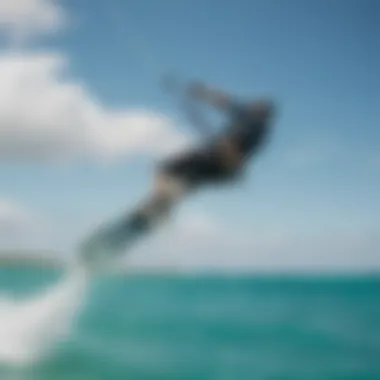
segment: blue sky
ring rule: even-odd
[[[326,266],[379,267],[380,185],[380,113],[379,108],[380,94],[379,3],[373,0],[299,1],[206,0],[199,2],[181,0],[141,1],[70,0],[64,3],[68,21],[66,27],[57,34],[44,36],[28,45],[28,55],[37,52],[57,52],[68,59],[67,75],[90,94],[102,108],[113,111],[137,108],[168,115],[181,133],[188,131],[173,102],[161,93],[157,85],[157,75],[166,70],[173,70],[186,78],[197,78],[242,97],[268,95],[278,100],[279,110],[270,146],[251,166],[247,178],[233,189],[207,190],[186,202],[177,218],[190,214],[200,215],[219,227],[226,242],[215,246],[214,236],[193,241],[201,265],[211,249],[225,251],[221,255],[234,265],[276,267],[288,261],[295,267]],[[55,243],[64,250],[75,244],[77,239],[93,221],[112,215],[133,206],[147,191],[154,163],[153,157],[137,155],[106,164],[93,160],[79,160],[61,165],[31,160],[16,163],[5,156],[0,168],[1,183],[0,198],[11,199],[43,215],[55,229]],[[173,246],[170,235],[155,257],[158,263]],[[235,240],[245,244],[229,259]],[[323,254],[315,253],[316,242],[320,243]],[[255,243],[265,240],[258,249]],[[150,251],[155,250],[154,239]],[[214,256],[217,265],[219,256]]]

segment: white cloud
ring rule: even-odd
[[[196,238],[211,238],[219,235],[223,227],[221,225],[215,218],[209,215],[204,212],[191,210],[180,215],[176,221],[176,225],[172,227],[175,230],[171,232],[178,237],[191,239]]]
[[[17,43],[26,42],[30,39],[40,35],[54,33],[58,31],[64,26],[67,21],[67,15],[57,1],[53,0],[0,0],[0,29],[9,37],[11,41]]]
[[[360,229],[337,228],[333,230],[326,230],[318,232],[309,232],[286,229],[276,232],[269,231],[260,233],[256,241],[252,240],[251,250],[247,244],[246,251],[252,254],[250,261],[242,255],[241,260],[246,260],[249,268],[255,268],[259,270],[287,272],[297,271],[306,272],[328,272],[341,271],[351,272],[380,271],[380,261],[379,250],[380,244],[379,231],[371,231]]]
[[[226,223],[202,212],[196,212],[181,215],[160,233],[150,236],[134,249],[126,254],[126,265],[135,269],[166,270],[172,270],[182,272],[207,271],[246,272],[298,272],[302,273],[313,272],[353,272],[380,271],[380,244],[379,231],[375,229],[372,231],[360,229],[338,228],[319,231],[302,231],[287,225],[280,228],[271,227],[255,228],[248,226],[241,229]]]
[[[137,154],[162,154],[181,147],[187,140],[168,117],[143,109],[111,109],[104,106],[84,84],[69,75],[69,61],[64,54],[31,52],[22,54],[0,53],[0,160],[5,161],[17,160],[64,161],[83,158],[102,161],[118,159]],[[359,269],[375,267],[380,268],[379,256],[380,234],[366,231],[334,231],[334,235],[322,234],[309,234],[286,228],[280,231],[269,227],[258,230],[247,225],[245,231],[240,231],[203,212],[192,211],[181,215],[161,234],[150,236],[142,242],[142,247],[132,251],[127,263],[141,268],[176,268],[180,270],[206,270],[211,268],[233,270],[278,270]],[[27,42],[31,38],[60,31],[68,21],[65,11],[52,0],[0,0],[0,29],[14,42]],[[40,247],[47,243],[47,226],[42,217],[14,202],[2,200],[0,204],[0,247],[25,248]],[[330,136],[314,135],[293,148],[282,161],[292,169],[315,168],[341,158],[342,150],[336,140]],[[371,162],[378,163],[378,156],[374,156]]]
[[[100,160],[112,160],[132,154],[164,154],[180,148],[188,140],[176,129],[169,117],[144,109],[108,109],[102,105],[85,85],[69,76],[69,62],[64,54],[33,52],[8,52],[0,54],[0,134],[0,158],[10,160],[25,160],[64,161],[85,158]],[[66,21],[66,13],[54,0],[16,0],[10,1],[0,0],[0,29],[6,32],[8,37],[19,39],[46,33],[50,34],[62,28]]]
[[[181,146],[187,139],[176,130],[171,120],[163,115],[145,110],[114,110],[103,107],[85,86],[69,77],[67,70],[68,63],[65,57],[59,54],[33,53],[0,56],[0,130],[0,158],[5,159],[67,160],[81,157],[102,160],[116,159],[129,154],[163,154]]]
[[[48,239],[49,231],[46,221],[43,217],[36,212],[32,211],[12,200],[6,199],[0,199],[0,249],[35,249],[45,247]]]
[[[0,230],[2,233],[6,233],[14,231],[18,231],[30,225],[31,223],[30,217],[26,211],[18,205],[11,201],[0,200]]]
[[[204,266],[207,261],[207,257],[203,256],[206,248],[211,245],[214,249],[213,243],[219,239],[223,233],[223,226],[212,216],[200,210],[192,210],[174,214],[171,219],[166,221],[165,225],[161,226],[154,232],[148,236],[139,244],[126,253],[125,259],[127,267],[137,268],[152,269],[156,270],[161,268],[165,270],[169,268],[182,271],[187,269],[196,267],[199,263]],[[196,252],[201,252],[203,259],[197,256]]]

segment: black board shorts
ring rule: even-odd
[[[229,182],[238,176],[241,171],[228,170],[224,162],[222,151],[217,143],[218,137],[206,142],[206,144],[163,162],[159,169],[160,172],[176,179],[181,180],[189,186],[194,186],[220,184]],[[251,115],[251,111],[246,112],[246,108],[234,105],[231,110],[232,118],[231,124],[227,131],[218,136],[227,139],[235,144],[235,146],[242,155],[245,162],[261,147],[267,132],[267,124],[262,122],[260,117],[255,118]]]
[[[172,158],[162,163],[159,168],[159,172],[184,182],[188,187],[197,187],[202,185],[223,183],[230,180],[231,174],[223,164],[223,160],[220,152],[216,149],[201,149],[197,150],[189,151],[181,155]]]

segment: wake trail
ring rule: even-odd
[[[0,364],[24,366],[38,362],[49,354],[59,340],[67,338],[78,314],[85,300],[91,278],[101,267],[101,271],[113,268],[114,260],[122,254],[142,234],[125,224],[124,218],[119,218],[90,234],[88,238],[79,250],[74,262],[70,263],[62,280],[53,286],[47,287],[39,294],[22,300],[17,300],[9,296],[0,294]]]
[[[21,366],[34,363],[44,358],[59,340],[67,338],[84,301],[89,283],[89,277],[85,270],[78,267],[69,269],[58,283],[50,287],[46,287],[42,292],[28,299],[18,300],[6,295],[0,295],[0,364]]]

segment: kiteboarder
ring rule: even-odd
[[[252,156],[256,155],[266,142],[275,111],[274,101],[264,99],[241,101],[230,95],[210,88],[202,83],[196,82],[183,87],[179,94],[184,102],[185,110],[194,125],[204,136],[200,144],[177,155],[158,163],[156,170],[153,187],[148,195],[132,212],[128,212],[116,221],[101,228],[87,239],[82,247],[83,255],[88,259],[99,254],[112,256],[125,252],[126,247],[134,242],[136,238],[150,231],[152,226],[160,222],[167,217],[174,206],[188,195],[209,186],[220,186],[232,183],[240,178]],[[225,125],[219,130],[213,131],[197,118],[197,105],[206,105],[211,106],[222,113],[226,121]]]
[[[223,113],[227,120],[226,125],[219,131],[214,132],[204,126],[203,131],[206,135],[203,142],[197,147],[182,153],[158,164],[152,192],[145,201],[141,203],[130,217],[130,224],[132,228],[145,229],[152,223],[167,214],[176,203],[195,191],[211,185],[223,185],[234,181],[240,177],[251,157],[259,151],[266,141],[275,110],[274,102],[270,100],[258,100],[240,101],[225,93],[212,89],[199,82],[188,85],[185,90],[186,112],[194,119],[194,104],[193,100],[210,105]],[[197,120],[193,120],[199,130],[201,124]]]
[[[266,141],[275,109],[273,101],[269,100],[251,100],[247,102],[236,101],[232,96],[210,88],[200,83],[194,83],[189,85],[185,91],[189,95],[188,99],[196,99],[214,107],[224,113],[227,119],[226,126],[216,133],[208,132],[204,141],[200,146],[173,157],[159,164],[156,171],[153,189],[147,200],[143,202],[131,216],[130,224],[137,228],[146,228],[149,224],[167,213],[175,203],[194,191],[210,185],[221,185],[232,182],[240,176],[252,156],[263,146]]]

